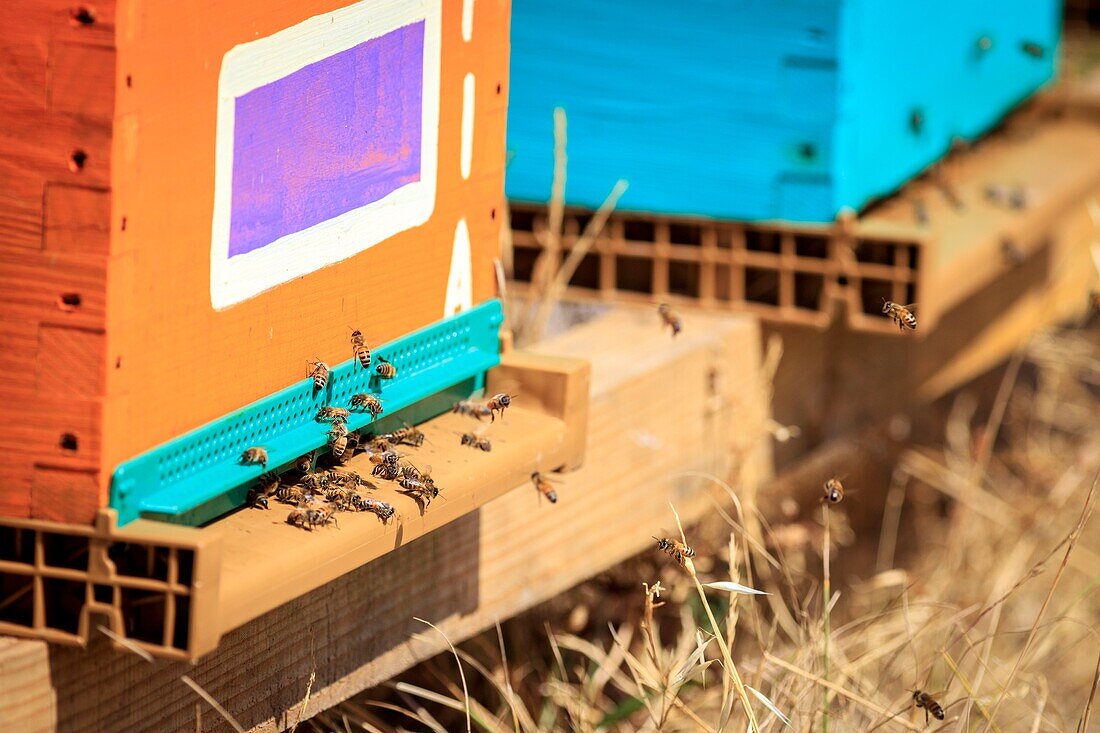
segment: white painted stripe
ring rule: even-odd
[[[219,76],[215,152],[214,203],[211,238],[211,304],[219,311],[252,297],[265,290],[346,259],[402,231],[428,222],[435,205],[439,123],[442,0],[389,0],[385,3],[361,2],[327,14],[316,16],[275,34],[234,47],[224,55]],[[401,187],[381,199],[277,240],[256,250],[231,258],[227,255],[229,243],[236,98],[320,60],[418,20],[425,20],[421,139],[421,179]],[[470,124],[472,136],[472,103],[470,99]]]
[[[457,224],[454,238],[451,263],[445,299],[444,318],[472,307],[472,258],[470,237],[466,220],[462,217]]]
[[[471,171],[474,124],[474,106],[475,78],[473,73],[467,73],[464,79],[463,90],[463,101],[461,123],[461,138],[460,161],[461,174],[463,179],[468,179]]]
[[[462,17],[462,37],[465,42],[469,42],[472,38],[473,20],[474,0],[463,0]]]

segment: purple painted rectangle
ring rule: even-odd
[[[256,250],[285,236],[379,200],[400,187],[420,180],[423,78],[424,20],[395,30],[324,59],[238,97],[235,103],[231,215],[229,257]]]

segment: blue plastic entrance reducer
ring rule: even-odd
[[[366,392],[379,396],[385,409],[379,423],[397,411],[423,403],[432,405],[430,413],[418,409],[417,419],[426,419],[448,407],[448,402],[428,399],[459,387],[466,395],[484,386],[485,372],[501,363],[499,329],[504,317],[499,300],[492,300],[372,350],[372,369],[364,370],[352,359],[332,368],[326,389],[315,392],[312,380],[307,378],[118,465],[111,479],[110,506],[117,510],[120,526],[141,516],[192,525],[201,524],[244,504],[248,489],[265,470],[283,470],[304,454],[327,445],[329,424],[315,419],[320,406],[349,407],[352,394]],[[267,468],[239,463],[241,453],[251,447],[265,447],[269,457]],[[398,368],[393,380],[379,380],[372,370],[382,357]],[[348,422],[348,430],[357,430],[373,423],[369,412],[354,410]]]

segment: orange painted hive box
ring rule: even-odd
[[[504,166],[509,4],[504,0],[368,0],[353,4],[330,0],[195,2],[185,6],[127,0],[81,5],[43,0],[18,0],[0,35],[0,260],[0,449],[8,462],[0,492],[0,516],[89,524],[108,502],[112,472],[120,463],[302,380],[315,358],[334,365],[351,358],[350,331],[358,327],[371,345],[389,342],[493,297]]]

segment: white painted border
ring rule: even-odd
[[[475,117],[475,75],[469,71],[464,77],[462,102],[460,149],[460,173],[464,180],[469,179],[471,173],[473,140]]]
[[[211,301],[214,309],[222,310],[280,284],[348,258],[404,230],[424,224],[434,211],[438,153],[442,0],[370,0],[312,18],[270,36],[234,47],[224,55],[219,76],[214,197],[211,249]],[[425,20],[421,146],[421,179],[397,189],[380,200],[283,237],[259,249],[229,259],[229,251],[235,99],[242,95],[311,64],[418,20]]]

